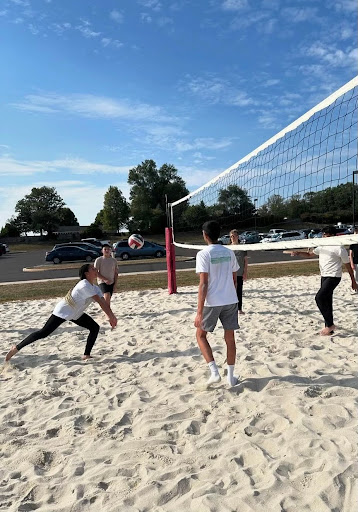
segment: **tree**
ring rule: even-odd
[[[133,228],[143,231],[153,232],[162,230],[166,224],[166,198],[169,203],[189,194],[184,181],[179,175],[176,168],[170,164],[165,164],[158,170],[156,164],[153,160],[147,160],[129,171],[128,179],[128,183],[132,186],[130,194],[130,211],[132,219],[129,225]]]
[[[268,213],[276,217],[282,217],[282,220],[286,215],[287,217],[287,212],[285,202],[283,198],[279,194],[275,194],[270,197],[265,205],[264,205],[267,210]]]
[[[97,214],[96,221],[101,220],[105,230],[115,230],[117,234],[120,232],[123,225],[127,225],[129,217],[130,206],[117,186],[110,186],[104,197],[104,205],[102,210]]]
[[[207,221],[209,218],[208,210],[205,205],[203,201],[202,201],[197,205],[188,206],[183,213],[182,218],[186,226],[193,230],[197,229],[201,229],[203,223]]]
[[[1,229],[0,234],[1,237],[15,237],[20,236],[21,232],[20,228],[15,217],[12,217],[12,218],[8,220],[4,227]]]
[[[252,217],[255,211],[255,207],[250,198],[246,190],[242,189],[237,185],[232,185],[227,186],[228,187],[219,191],[218,201],[217,205],[222,208],[224,216],[235,216],[240,218],[240,220],[244,220]]]
[[[16,204],[15,209],[18,215],[18,221],[22,228],[26,232],[31,231],[38,232],[42,235],[45,230],[50,236],[59,224],[60,220],[60,213],[65,204],[63,200],[57,193],[54,187],[48,187],[44,186],[39,188],[32,188],[31,193],[27,195]]]
[[[66,207],[59,209],[59,225],[62,226],[77,226],[79,225],[78,221],[76,217],[70,208]]]

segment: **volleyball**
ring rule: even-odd
[[[142,236],[139,234],[132,234],[129,238],[128,240],[128,244],[131,249],[140,249],[142,248],[144,244],[144,240]]]

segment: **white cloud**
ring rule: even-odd
[[[155,11],[160,11],[162,7],[161,2],[157,0],[139,0],[139,5],[143,6],[143,7],[151,9]]]
[[[183,152],[195,150],[204,149],[207,151],[215,150],[224,149],[232,145],[233,139],[231,138],[225,138],[218,140],[211,138],[196,138],[191,142],[176,141],[175,145],[176,151]]]
[[[247,0],[225,0],[222,4],[222,9],[226,11],[238,11],[244,9],[248,6],[248,4]]]
[[[59,173],[70,172],[74,174],[83,174],[85,175],[102,173],[107,174],[109,173],[126,175],[131,166],[117,166],[92,162],[78,158],[69,158],[46,161],[38,160],[18,160],[8,156],[2,156],[0,159],[0,176],[19,176],[34,175],[40,173]]]
[[[110,18],[116,22],[118,23],[122,23],[123,21],[123,14],[119,11],[115,9],[110,12]]]
[[[357,7],[357,3],[356,0],[334,0],[329,3],[338,11],[343,11],[349,13],[357,12],[356,11]]]
[[[356,47],[355,49],[348,48],[345,50],[339,49],[332,45],[328,46],[322,42],[318,41],[310,46],[303,49],[302,53],[306,56],[316,58],[326,63],[330,66],[334,68],[341,67],[356,67],[358,55]]]
[[[296,23],[308,21],[315,21],[318,19],[317,14],[317,8],[307,7],[297,8],[299,7],[287,7],[281,10],[281,16],[286,19],[284,21],[289,22]]]
[[[152,21],[153,21],[151,16],[147,13],[142,13],[140,14],[141,20],[141,21],[150,24],[148,23],[152,23]]]
[[[257,102],[244,91],[238,90],[236,86],[232,85],[230,82],[219,77],[204,77],[190,78],[190,76],[182,86],[183,89],[196,96],[213,104],[224,104],[242,107],[257,104]]]
[[[101,35],[101,32],[96,32],[91,29],[91,24],[88,20],[82,19],[81,20],[81,24],[76,26],[75,29],[79,31],[85,38],[95,38]]]
[[[268,79],[261,84],[265,87],[271,87],[280,83],[280,80],[278,79]]]
[[[82,94],[71,94],[66,96],[57,94],[44,94],[42,95],[29,95],[25,97],[25,101],[13,104],[14,107],[20,110],[49,113],[62,112],[79,115],[85,117],[128,120],[134,123],[140,121],[147,120],[159,122],[171,122],[176,119],[166,114],[161,107],[140,103],[131,103],[127,100],[117,100],[110,98],[98,96]]]

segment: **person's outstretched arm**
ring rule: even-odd
[[[312,258],[316,257],[316,254],[308,250],[306,251],[291,251],[291,256],[299,256],[305,258]]]
[[[101,297],[99,295],[95,295],[91,298],[98,303],[104,312],[107,316],[110,324],[112,328],[116,327],[117,323],[117,319],[111,309],[107,302]]]

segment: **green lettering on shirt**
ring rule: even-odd
[[[211,257],[211,263],[214,264],[220,264],[231,261],[231,259],[230,254],[229,256],[213,257]]]

